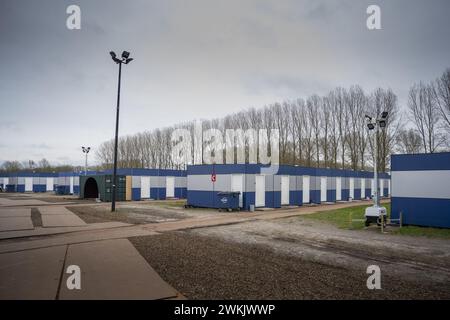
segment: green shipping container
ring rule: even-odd
[[[100,198],[100,200],[104,202],[108,202],[112,201],[112,175],[88,175],[86,176],[80,176],[80,198]],[[126,176],[117,176],[116,199],[118,201],[125,201],[126,197]]]

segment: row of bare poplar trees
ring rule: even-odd
[[[252,108],[218,119],[202,121],[203,129],[216,128],[223,132],[227,129],[270,129],[278,129],[280,141],[280,163],[319,167],[346,168],[357,170],[365,170],[373,168],[374,134],[367,129],[365,115],[374,116],[386,110],[389,114],[387,125],[380,133],[378,139],[378,170],[385,171],[389,169],[391,153],[407,153],[432,152],[448,149],[448,139],[450,131],[450,68],[437,80],[426,84],[421,83],[413,85],[410,90],[407,109],[400,109],[395,93],[389,89],[378,88],[367,94],[359,85],[348,88],[336,88],[324,96],[313,95],[305,99],[276,103],[260,108]],[[152,168],[178,168],[172,163],[171,152],[171,132],[177,128],[184,128],[194,132],[194,121],[166,128],[143,132],[120,138],[118,150],[119,167]],[[103,168],[111,167],[113,159],[113,140],[100,144],[96,154]]]

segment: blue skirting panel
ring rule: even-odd
[[[266,191],[265,194],[265,206],[269,208],[280,208],[281,206],[281,191]]]
[[[402,212],[403,224],[417,225],[422,226],[441,227],[450,228],[450,199],[413,198],[401,197],[392,197],[391,202],[391,215],[392,219],[399,219],[399,213]]]
[[[176,198],[182,198],[182,199],[186,198],[186,194],[187,188],[176,187],[175,190],[175,194],[174,194]]]
[[[34,184],[32,188],[32,191],[35,192],[46,192],[46,185],[38,185]]]
[[[141,200],[141,188],[132,188],[132,200],[137,201]]]
[[[301,190],[298,190],[294,191],[290,191],[289,196],[289,201],[290,205],[295,206],[301,206],[302,204],[302,192]]]
[[[254,205],[255,203],[255,192],[244,192],[243,197],[243,209],[246,210],[250,210],[250,205]]]
[[[361,198],[361,189],[354,189],[354,199],[356,200],[360,200]]]
[[[166,198],[166,188],[151,188],[150,191],[150,197],[151,199],[160,200],[165,200]]]
[[[16,192],[25,192],[25,185],[20,185],[18,184],[16,188]]]
[[[341,200],[344,201],[348,201],[350,196],[350,190],[348,189],[342,189],[341,192]]]
[[[327,202],[336,202],[336,190],[327,190]]]
[[[310,190],[310,202],[313,203],[320,204],[321,202],[321,191],[319,190]]]

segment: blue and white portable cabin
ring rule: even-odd
[[[401,211],[404,224],[432,227],[441,227],[450,228],[450,152],[443,153],[423,154],[391,155],[391,180],[392,185],[391,190],[391,215],[392,219],[398,219]]]
[[[220,207],[218,192],[240,191],[240,208],[248,210],[252,204],[257,208],[261,207],[278,208],[285,205],[298,206],[303,204],[345,201],[352,199],[362,199],[366,197],[367,189],[367,179],[373,176],[373,173],[348,170],[303,167],[297,166],[281,165],[276,172],[272,173],[265,171],[266,166],[255,164],[223,164],[219,165],[198,165],[188,166],[187,175],[187,205],[216,208]],[[384,179],[390,178],[385,174],[379,174]],[[215,182],[211,177],[215,175]]]
[[[295,189],[291,197],[290,189],[291,183],[296,185],[296,180],[289,175],[293,173],[288,167],[281,166],[279,171],[280,175],[266,174],[263,169],[267,166],[256,164],[218,164],[214,165],[190,165],[187,169],[187,205],[198,207],[216,208],[220,207],[218,192],[240,192],[239,201],[239,206],[245,210],[249,210],[251,205],[258,207],[280,207],[282,202],[284,203],[294,201]]]
[[[79,181],[79,176],[85,172],[79,172],[69,171],[67,172],[60,172],[58,175],[56,191],[57,194],[64,195],[75,194],[79,194],[80,190]],[[95,174],[95,171],[89,171],[86,173],[91,174]]]
[[[118,169],[117,174],[120,175],[131,176],[132,190],[132,200],[141,200],[146,199],[163,200],[169,198],[186,198],[187,188],[186,170],[158,169],[125,168],[123,169]],[[113,170],[108,170],[104,172],[111,175]]]
[[[0,176],[0,186],[3,191],[6,191],[6,185],[9,184],[9,178],[7,174],[3,174],[1,175]]]
[[[34,172],[17,172],[15,173],[9,173],[8,176],[3,178],[3,182],[5,187],[5,190],[9,192],[47,192],[54,191],[54,183],[57,173],[41,172],[38,173]]]

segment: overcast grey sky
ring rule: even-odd
[[[98,146],[101,142],[113,138],[118,67],[111,61],[108,51],[129,50],[135,60],[123,69],[120,134],[124,135],[170,125],[187,120],[218,117],[250,107],[260,107],[273,102],[307,96],[314,93],[323,94],[334,87],[360,84],[367,92],[379,86],[392,88],[398,95],[400,104],[405,105],[408,88],[414,81],[434,79],[450,66],[450,0],[393,0],[387,1],[333,0],[229,0],[225,1],[203,0],[181,1],[45,0],[0,0],[0,161],[48,158],[52,163],[83,164],[82,145]],[[382,30],[369,31],[366,27],[366,7],[374,3],[381,7]],[[75,3],[81,7],[81,30],[67,30],[66,25],[66,7]]]

